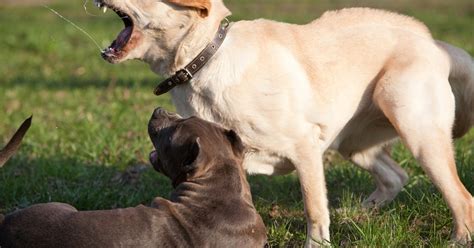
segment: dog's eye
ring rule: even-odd
[[[195,160],[196,157],[188,156],[183,162],[183,164],[184,166],[192,164]]]

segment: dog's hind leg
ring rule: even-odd
[[[374,93],[374,100],[398,132],[403,142],[413,154],[431,180],[441,193],[453,215],[454,221],[454,230],[452,238],[461,243],[466,243],[471,240],[471,235],[474,230],[474,208],[471,195],[466,189],[458,177],[456,169],[451,134],[454,117],[454,110],[455,106],[454,99],[447,77],[443,72],[443,68],[426,68],[433,64],[428,61],[421,63],[414,63],[398,67],[397,71],[388,72],[385,78],[379,82]]]
[[[466,51],[441,41],[436,41],[437,45],[448,54],[451,62],[449,79],[451,87],[456,99],[456,118],[453,132],[454,138],[459,138],[466,134],[474,125],[474,61]]]
[[[350,156],[351,161],[360,167],[368,171],[373,177],[377,188],[368,198],[363,201],[362,205],[365,207],[378,207],[391,202],[402,189],[408,181],[408,175],[390,156],[390,155],[381,144],[359,152],[352,153]]]
[[[361,204],[365,207],[377,207],[388,203],[393,200],[406,184],[408,180],[408,175],[390,156],[390,144],[398,137],[398,133],[384,116],[380,109],[373,107],[372,110],[362,113],[354,120],[354,125],[347,128],[352,131],[348,133],[337,147],[342,156],[368,172],[372,175],[376,185],[376,190]]]

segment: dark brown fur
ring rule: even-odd
[[[232,131],[226,130],[197,118],[181,119],[161,110],[155,110],[149,124],[149,134],[157,150],[149,157],[154,167],[172,180],[175,187],[170,201],[158,197],[154,199],[151,207],[141,206],[123,209],[96,211],[78,211],[68,204],[58,203],[37,204],[6,216],[4,223],[0,227],[0,244],[1,248],[12,247],[179,247],[263,247],[266,242],[266,234],[264,224],[253,206],[249,188],[242,167],[243,146],[238,136]]]

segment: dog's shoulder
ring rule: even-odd
[[[150,207],[157,209],[167,209],[172,207],[172,202],[171,202],[168,200],[161,197],[155,197],[151,203]]]

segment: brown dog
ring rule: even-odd
[[[149,122],[149,134],[157,150],[150,154],[150,159],[155,169],[163,173],[171,179],[175,188],[170,201],[158,197],[154,199],[151,207],[141,206],[123,209],[95,211],[78,211],[70,205],[62,203],[38,204],[8,215],[0,226],[0,247],[178,247],[263,247],[266,242],[266,234],[263,222],[253,206],[248,184],[242,167],[243,153],[243,146],[239,138],[233,131],[229,131],[197,118],[182,119],[157,108]]]

